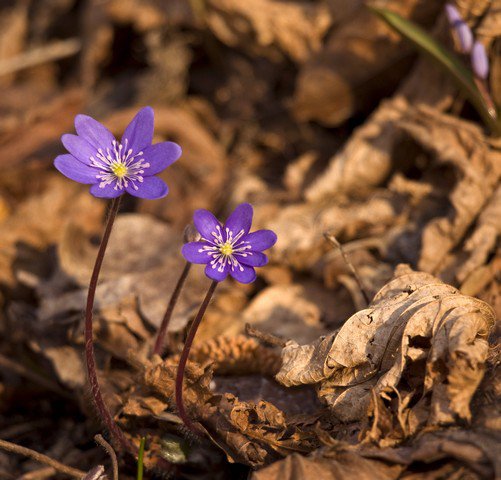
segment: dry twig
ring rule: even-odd
[[[116,454],[112,446],[99,434],[94,436],[95,441],[101,446],[102,446],[109,456],[111,460],[113,469],[113,479],[118,480],[118,463]]]
[[[85,472],[65,465],[45,455],[25,447],[0,439],[0,448],[10,452],[22,455],[30,458],[38,462],[49,466],[60,472],[73,478],[82,479],[86,474]]]

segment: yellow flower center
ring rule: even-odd
[[[232,255],[233,251],[233,245],[228,242],[227,242],[220,246],[220,251],[222,255],[228,256]]]
[[[116,177],[121,178],[122,178],[127,175],[128,171],[128,169],[123,163],[117,162],[113,162],[110,166],[111,170]]]

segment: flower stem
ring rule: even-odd
[[[175,288],[171,296],[170,300],[159,329],[153,351],[154,354],[162,355],[164,348],[164,339],[173,311],[181,292],[191,267],[191,263],[187,261],[179,278]]]
[[[95,295],[99,276],[102,264],[112,229],[120,204],[121,197],[117,197],[112,200],[104,234],[101,241],[89,285],[85,316],[85,352],[88,378],[91,390],[93,401],[99,416],[106,427],[122,449],[131,453],[135,454],[136,450],[134,446],[128,441],[120,428],[115,422],[102,396],[98,380],[96,369],[93,336],[93,311]]]
[[[197,314],[191,326],[180,358],[176,376],[175,391],[175,398],[179,416],[187,428],[199,435],[199,431],[191,421],[187,415],[183,400],[183,383],[186,366],[193,341],[199,326],[216,288],[218,283],[217,281],[213,281],[210,286]]]

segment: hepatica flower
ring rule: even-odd
[[[62,135],[62,141],[69,154],[59,155],[54,162],[55,167],[68,178],[84,184],[91,184],[90,193],[96,197],[115,198],[126,192],[139,198],[155,199],[164,197],[168,192],[168,187],[161,179],[155,176],[178,159],[181,154],[180,146],[172,142],[163,142],[152,145],[154,114],[151,107],[142,108],[127,127],[120,141],[116,140],[110,131],[99,122],[86,115],[76,115],[75,122],[77,135],[69,134]]]
[[[242,283],[252,283],[256,278],[254,267],[260,267],[267,264],[269,258],[262,252],[276,244],[277,237],[275,233],[269,230],[260,230],[249,233],[252,224],[253,208],[249,203],[243,203],[236,208],[223,226],[211,212],[202,209],[195,212],[194,217],[194,223],[202,238],[201,241],[186,243],[182,249],[182,253],[187,261],[199,264],[206,264],[205,272],[208,277],[218,282],[222,281],[229,275]]]

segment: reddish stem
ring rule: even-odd
[[[105,229],[95,262],[89,286],[87,300],[85,316],[85,350],[88,378],[91,389],[93,401],[99,416],[104,424],[123,450],[128,451],[134,455],[136,454],[136,448],[129,442],[120,428],[115,422],[103,399],[100,388],[97,375],[93,339],[93,311],[95,295],[99,276],[102,264],[114,222],[120,205],[121,197],[117,197],[112,200],[108,217]]]
[[[180,358],[176,376],[175,391],[175,398],[179,416],[187,428],[188,427],[194,433],[199,434],[199,431],[191,421],[187,415],[183,400],[183,383],[186,366],[193,341],[199,326],[216,288],[218,283],[217,281],[213,281],[210,286],[208,291],[191,326]]]
[[[160,326],[157,336],[153,351],[154,354],[162,355],[164,348],[164,338],[174,309],[183,287],[186,279],[189,273],[191,266],[191,262],[186,262],[183,270],[179,278],[175,288],[170,298],[169,303]]]

